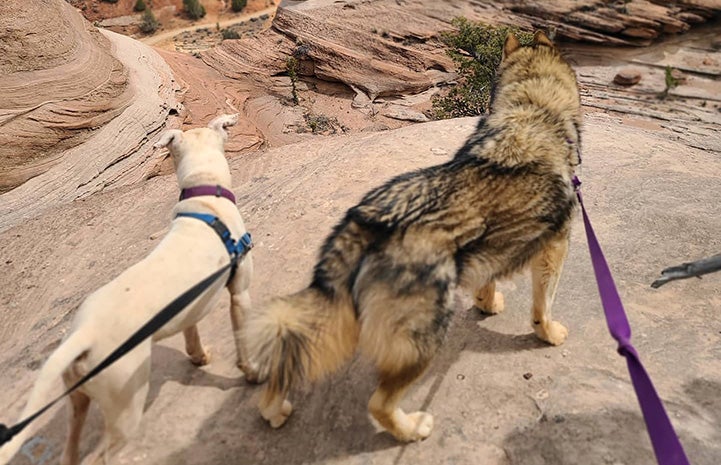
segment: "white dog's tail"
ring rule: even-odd
[[[42,367],[37,380],[32,390],[28,401],[20,418],[20,422],[41,408],[49,401],[56,382],[75,359],[91,347],[92,339],[91,334],[80,329],[71,334],[50,356]],[[6,465],[23,444],[33,427],[29,426],[14,437],[11,441],[0,448],[0,465]]]

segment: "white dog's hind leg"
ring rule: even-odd
[[[203,347],[197,327],[197,324],[183,330],[185,341],[186,352],[190,357],[192,363],[197,366],[202,366],[208,364],[210,361],[210,351]]]
[[[97,448],[83,460],[82,465],[103,465],[112,464],[114,458],[127,442],[130,437],[136,432],[141,420],[149,386],[148,379],[127,399],[123,395],[106,398],[102,408],[105,421],[105,431]]]
[[[80,437],[87,414],[90,403],[90,397],[80,391],[75,391],[68,396],[68,434],[65,448],[62,455],[61,461],[61,465],[77,465],[79,462],[79,445]]]

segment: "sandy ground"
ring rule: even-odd
[[[296,411],[282,430],[270,430],[255,409],[260,389],[245,384],[235,366],[226,302],[201,324],[201,334],[214,353],[213,363],[199,370],[191,365],[182,351],[182,338],[174,337],[157,345],[153,355],[154,370],[146,414],[134,440],[122,453],[120,464],[282,464],[293,463],[394,464],[428,463],[485,464],[652,464],[652,453],[623,360],[619,357],[605,327],[580,222],[576,220],[571,249],[555,307],[555,316],[570,328],[569,340],[561,347],[547,347],[532,336],[528,320],[529,280],[525,275],[504,284],[507,312],[487,319],[470,310],[470,297],[459,293],[454,321],[446,344],[426,376],[412,388],[402,405],[409,410],[421,407],[435,414],[436,428],[428,441],[404,446],[374,428],[367,418],[365,406],[375,384],[372,369],[357,359],[328,380],[294,395]],[[653,291],[648,285],[663,267],[718,252],[721,207],[716,198],[721,186],[719,156],[658,137],[657,131],[627,125],[620,119],[596,112],[587,115],[583,177],[588,209],[617,280],[634,329],[634,340],[694,464],[715,465],[721,460],[721,367],[720,276],[674,283]],[[40,364],[63,335],[72,312],[85,295],[146,254],[156,244],[155,234],[166,226],[177,192],[173,176],[165,176],[62,206],[1,234],[0,323],[0,409],[3,420],[16,418]],[[256,273],[251,292],[257,306],[275,294],[296,291],[308,281],[319,244],[335,222],[364,192],[396,173],[446,161],[471,131],[476,120],[466,119],[421,124],[383,133],[318,139],[234,159],[231,163],[239,206],[256,241]],[[13,464],[43,464],[56,462],[65,433],[65,413],[59,409],[40,420],[38,433]],[[87,451],[99,438],[101,416],[93,410],[82,446]]]

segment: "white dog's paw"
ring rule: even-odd
[[[189,356],[192,363],[197,366],[203,366],[208,364],[211,360],[211,352],[209,347],[202,348],[202,352],[197,354],[193,354]]]
[[[237,365],[244,374],[246,381],[251,384],[260,384],[266,381],[269,374],[267,369],[261,370],[258,364],[250,362],[244,363],[239,361]]]

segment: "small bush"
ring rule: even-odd
[[[239,39],[240,35],[235,30],[229,29],[222,29],[221,33],[223,40],[232,39]]]
[[[340,126],[337,119],[333,117],[329,117],[322,114],[314,114],[308,113],[303,116],[310,130],[314,134],[322,134],[326,135],[331,134],[336,134],[337,130],[336,128]]]
[[[492,88],[495,80],[496,72],[501,60],[503,47],[507,34],[512,31],[523,45],[532,43],[533,35],[513,28],[491,26],[469,21],[465,18],[455,18],[452,24],[459,30],[443,34],[441,38],[449,48],[448,53],[458,68],[458,83],[446,93],[433,99],[433,113],[435,118],[442,119],[466,116],[476,116],[487,112]]]
[[[206,12],[202,4],[199,3],[199,0],[183,0],[183,5],[186,12],[189,18],[195,20],[199,19],[205,16]]]
[[[246,6],[247,4],[247,0],[232,0],[231,3],[231,9],[235,12],[239,12],[243,10]]]
[[[663,91],[659,94],[659,98],[664,99],[668,97],[670,90],[678,86],[682,82],[674,74],[674,68],[667,65],[664,70],[665,76],[665,87]]]
[[[150,9],[146,9],[144,15],[143,13],[142,21],[139,26],[141,31],[146,34],[153,34],[159,28],[160,24]]]
[[[298,65],[298,61],[295,57],[289,56],[286,61],[286,65],[287,71],[291,81],[291,85],[292,101],[294,105],[298,105],[299,101],[297,90],[298,75],[297,72]]]
[[[139,12],[145,11],[146,9],[146,5],[144,1],[145,0],[137,0],[134,7],[134,11]]]

